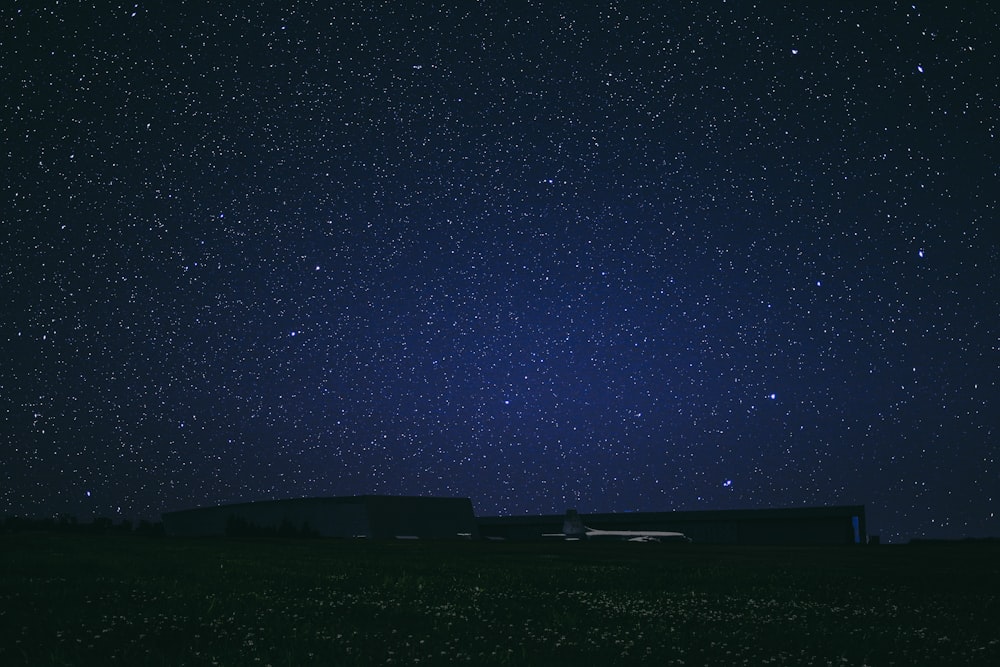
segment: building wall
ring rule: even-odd
[[[167,535],[184,536],[224,536],[235,522],[258,529],[277,531],[284,525],[297,531],[308,530],[324,537],[365,537],[388,538],[400,536],[427,538],[455,538],[461,533],[477,535],[477,527],[470,500],[465,498],[401,497],[393,496],[361,496],[357,497],[291,499],[250,503],[168,512],[162,516]]]
[[[791,545],[796,544],[829,545],[864,543],[866,536],[864,506],[837,506],[833,507],[650,513],[594,514],[581,516],[589,528],[609,530],[646,530],[682,532],[696,543],[721,544]],[[563,514],[521,517],[482,517],[478,519],[481,536],[515,540],[542,539],[545,534],[562,533]]]
[[[413,537],[450,540],[462,534],[517,540],[536,540],[562,531],[563,515],[475,518],[469,498],[449,498],[383,496],[289,499],[170,512],[163,514],[164,528],[169,535],[188,536],[224,536],[233,518],[276,532],[284,523],[296,530],[306,527],[323,537],[351,537],[362,536],[376,538]],[[835,507],[652,513],[593,514],[582,517],[588,527],[609,530],[654,530],[682,532],[699,544],[800,544],[829,545],[862,543],[866,541],[864,506],[839,506]]]
[[[441,539],[455,539],[459,534],[478,535],[478,528],[470,500],[465,498],[371,496],[367,498],[367,508],[371,529],[370,536],[376,538],[413,537]]]

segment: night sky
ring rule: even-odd
[[[138,518],[194,506],[286,497],[391,494],[468,496],[479,515],[687,510],[865,504],[871,531],[885,540],[1000,535],[1000,292],[997,4],[944,3],[610,2],[200,2],[86,3],[9,1],[0,12],[0,416],[0,514]]]

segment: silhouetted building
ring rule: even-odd
[[[307,498],[254,502],[168,512],[163,514],[163,524],[166,534],[176,536],[296,536],[453,539],[463,536],[477,537],[477,526],[470,499],[463,498],[387,496],[368,495],[353,497]]]
[[[682,533],[696,543],[710,544],[781,545],[818,545],[865,544],[867,540],[864,505],[851,506],[812,507],[776,509],[664,512],[603,513],[581,516],[587,527],[602,530],[627,531],[674,531]],[[544,515],[540,516],[482,517],[477,519],[481,537],[517,540],[531,540],[562,532],[565,515]]]

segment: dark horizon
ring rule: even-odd
[[[172,508],[154,517],[118,517],[100,516],[80,517],[67,513],[58,513],[52,516],[23,516],[7,515],[0,518],[0,527],[16,531],[29,529],[84,530],[94,527],[118,533],[127,525],[127,532],[162,534],[163,514],[196,511],[209,508],[237,507],[277,501],[310,500],[334,498],[340,500],[348,500],[369,497],[392,497],[391,494],[361,494],[356,496],[322,497],[318,496],[302,497],[290,497],[228,502],[216,505],[194,507]],[[867,515],[864,504],[814,507],[776,507],[747,509],[743,508],[723,508],[712,510],[678,510],[667,512],[650,511],[638,512],[587,512],[579,515],[605,521],[617,516],[625,520],[635,514],[654,515],[662,521],[662,516],[676,513],[688,520],[697,515],[741,514],[748,511],[749,515],[801,510],[814,513],[818,510],[845,510],[859,508]],[[879,531],[872,531],[869,524],[862,528],[856,526],[857,538],[860,544],[914,544],[991,543],[1000,540],[1000,535],[967,535],[947,538],[922,535],[910,535],[890,541],[883,540]],[[486,515],[475,512],[476,519],[520,518],[527,519],[561,519],[565,513]],[[405,498],[418,496],[401,496]]]

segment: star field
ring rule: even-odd
[[[997,9],[989,3],[779,7],[776,3],[378,2],[178,3],[14,2],[0,11],[0,137],[0,295],[1,507],[6,514],[148,517],[170,509],[267,498],[378,493],[469,496],[480,515],[505,514],[866,504],[870,530],[888,539],[1000,535],[1000,391],[1000,248],[997,230]]]

